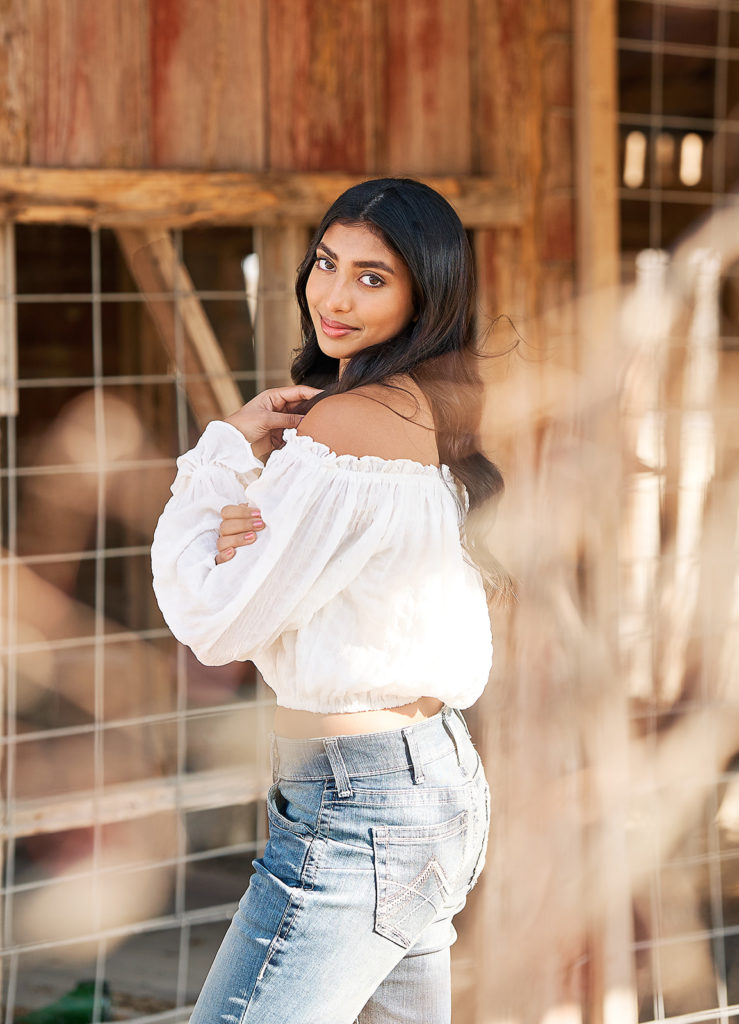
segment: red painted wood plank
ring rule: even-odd
[[[127,4],[101,3],[96,0],[65,0],[64,4],[48,0],[27,0],[28,108],[29,162],[36,166],[145,167],[148,159],[148,77],[145,58],[147,37],[146,0],[128,0]]]
[[[26,69],[27,51],[25,42],[27,29],[25,4],[23,0],[0,0],[0,21],[3,33],[3,44],[0,48],[0,162],[6,164],[23,164],[27,158],[28,134],[27,90]]]
[[[573,197],[567,194],[552,193],[544,195],[541,204],[541,225],[538,249],[540,260],[557,260],[574,261],[575,250]]]
[[[271,0],[267,8],[269,69],[269,163],[271,170],[315,170],[371,173],[374,168],[375,105],[373,79],[373,62],[376,58],[375,38],[379,5],[377,0]]]
[[[532,82],[538,71],[530,66],[533,25],[537,5],[522,4],[515,0],[473,0],[473,21],[471,35],[473,64],[476,70],[474,103],[475,109],[474,137],[475,149],[474,172],[496,174],[508,180],[520,180],[526,186],[532,153],[528,144],[532,113]]]
[[[381,133],[380,160],[391,173],[468,173],[472,170],[471,125],[471,105],[470,24],[468,6],[455,0],[392,0],[385,25],[387,37],[384,71],[384,103],[379,124]]]
[[[152,127],[151,166],[227,170],[263,170],[265,165],[263,9],[258,0],[150,0],[151,123]]]
[[[573,8],[573,0],[545,0],[544,8],[546,20],[546,26],[548,30],[555,32],[572,32],[573,28],[574,15]]]
[[[538,312],[540,197],[542,185],[542,116],[541,71],[543,0],[523,5],[514,0],[473,0],[473,57],[475,68],[475,170],[499,176],[512,185],[521,199],[523,215],[521,228],[501,232],[494,229],[477,237],[478,273],[483,311],[489,316],[504,312],[512,316],[516,325],[530,341],[535,342],[535,318]]]
[[[542,64],[543,78],[543,90],[544,102],[546,106],[563,106],[571,108],[573,104],[573,85],[574,63],[573,47],[571,39],[565,36],[552,34],[545,37],[543,45],[543,60]]]
[[[574,187],[574,119],[571,112],[555,110],[549,110],[544,113],[543,134],[543,188],[548,191],[557,189]]]

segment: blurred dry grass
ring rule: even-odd
[[[594,1020],[615,1024],[705,1010],[739,1000],[739,992],[724,962],[723,938],[713,945],[710,932],[737,910],[739,786],[724,775],[739,749],[739,349],[720,346],[719,279],[737,243],[726,233],[727,251],[686,246],[673,265],[666,253],[641,253],[635,286],[557,311],[572,333],[550,347],[525,344],[490,365],[484,438],[507,479],[507,493],[490,534],[492,545],[518,581],[519,603],[493,615],[496,655],[490,685],[471,714],[494,791],[493,825],[480,914],[467,948],[478,958],[476,1021],[563,1024]]]

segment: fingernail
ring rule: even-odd
[[[249,541],[255,538],[256,534],[254,532],[250,532],[245,535],[245,540]]]
[[[263,527],[264,525],[263,521],[260,519],[254,519],[252,524],[256,527]]]
[[[227,548],[223,553],[224,557],[231,557],[234,553],[234,549],[232,548]]]

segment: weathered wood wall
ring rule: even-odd
[[[476,241],[483,268],[485,304],[490,313],[507,312],[521,325],[570,295],[573,279],[572,0],[538,0],[525,6],[513,0],[323,0],[141,0],[101,4],[93,0],[1,0],[0,9],[6,43],[0,61],[0,163],[46,167],[169,168],[201,170],[341,171],[362,174],[484,174],[515,185],[527,207],[523,228],[487,232]]]

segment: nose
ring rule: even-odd
[[[351,299],[349,287],[347,281],[337,273],[328,292],[326,300],[326,312],[347,312],[351,307]]]

